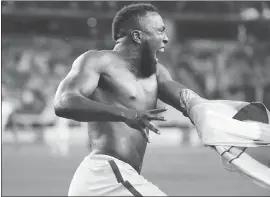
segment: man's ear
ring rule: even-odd
[[[131,36],[134,42],[135,41],[137,43],[141,43],[141,32],[137,30],[133,30],[131,33]]]

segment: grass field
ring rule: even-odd
[[[151,146],[147,150],[142,173],[147,179],[156,185],[168,195],[197,195],[202,196],[207,195],[222,196],[220,195],[265,196],[270,196],[270,190],[264,189],[254,184],[249,180],[238,174],[225,171],[222,167],[218,156],[208,148],[199,147],[195,148],[167,147]],[[7,145],[2,146],[2,196],[12,195],[29,196],[33,195],[37,196],[52,195],[67,195],[69,183],[75,170],[83,158],[87,153],[87,149],[83,147],[72,147],[70,156],[66,158],[62,157],[52,157],[49,150],[45,145],[28,145],[16,150],[13,146]]]

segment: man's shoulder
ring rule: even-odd
[[[157,75],[158,81],[161,81],[159,82],[166,80],[171,80],[172,78],[170,73],[167,67],[161,63],[159,61],[157,64],[157,73],[156,71]]]
[[[76,58],[73,64],[73,65],[77,65],[78,64],[82,66],[83,65],[87,67],[89,67],[89,65],[91,65],[95,67],[103,67],[111,64],[112,62],[117,60],[117,58],[119,58],[115,52],[110,50],[90,50],[83,53]]]
[[[158,75],[163,72],[167,70],[167,69],[162,63],[158,62],[157,63],[157,75]]]
[[[85,52],[80,55],[79,55],[77,59],[80,58],[86,59],[84,58],[91,59],[99,59],[100,61],[104,59],[106,59],[106,56],[108,59],[111,55],[112,57],[112,51],[106,50],[89,50]]]
[[[111,50],[90,50],[80,55],[78,58],[81,58],[86,59],[92,61],[97,61],[97,63],[101,64],[101,63],[106,65],[107,64],[111,63],[113,61],[117,60],[119,57],[116,52],[115,52]]]

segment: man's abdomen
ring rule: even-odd
[[[99,154],[104,154],[112,156],[125,162],[129,164],[133,167],[138,171],[140,171],[147,143],[140,131],[133,129],[129,127],[124,123],[120,122],[97,122],[95,128],[91,130],[90,129],[89,134],[92,150]]]

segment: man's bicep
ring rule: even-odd
[[[159,66],[158,75],[158,85],[160,93],[161,93],[165,90],[177,88],[187,88],[181,84],[173,79],[170,73],[166,67],[162,65]]]
[[[90,97],[95,90],[98,84],[99,79],[100,75],[95,71],[89,71],[85,72],[81,71],[80,72],[76,71],[71,71],[67,76],[65,80],[62,82],[63,88],[66,92],[74,93],[76,94],[80,94],[86,97]]]
[[[164,100],[169,99],[167,98],[171,96],[172,95],[167,93],[172,92],[176,90],[172,89],[176,82],[173,80],[171,75],[167,69],[161,63],[158,68],[157,76],[158,86],[158,95],[160,99],[164,101]],[[173,83],[173,87],[172,85]]]
[[[91,60],[86,60],[87,57],[79,57],[79,58],[75,60],[70,71],[63,81],[60,84],[58,88],[58,92],[61,94],[70,93],[75,94],[79,94],[86,97],[90,97],[97,87],[100,76],[100,73],[98,67],[97,69],[97,64]]]
[[[185,88],[184,86],[172,79],[172,78],[168,70],[162,65],[159,67],[158,78],[158,98],[162,101],[168,104],[177,109],[181,110],[180,103],[180,91]]]

